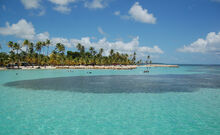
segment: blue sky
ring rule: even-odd
[[[137,0],[51,0],[0,0],[0,43],[3,47],[2,51],[8,51],[7,43],[9,40],[20,42],[26,38],[34,42],[38,40],[44,40],[48,38],[54,43],[59,42],[63,43],[68,50],[76,50],[74,46],[79,42],[87,47],[94,46],[97,50],[101,47],[106,50],[105,55],[111,49],[124,53],[131,53],[136,51],[139,59],[145,59],[148,54],[152,55],[153,62],[172,63],[210,64],[220,64],[220,0]]]

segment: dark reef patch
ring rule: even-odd
[[[123,75],[101,76],[84,76],[66,77],[50,78],[30,80],[26,80],[10,82],[4,84],[4,86],[11,87],[22,88],[34,90],[50,90],[69,91],[85,93],[154,93],[177,92],[193,92],[198,90],[201,88],[215,88],[220,89],[220,75],[200,74],[191,74],[189,75]]]

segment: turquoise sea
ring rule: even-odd
[[[150,73],[142,72],[147,69],[142,67],[132,70],[57,70],[12,70],[0,71],[0,135],[220,135],[220,66],[212,65],[182,65],[178,68],[160,68],[158,67],[150,68]]]

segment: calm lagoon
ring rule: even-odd
[[[106,135],[118,134],[122,135],[168,135],[180,135],[220,135],[220,66],[181,66],[178,68],[166,68],[154,67],[150,69],[150,73],[143,72],[147,68],[140,67],[133,70],[71,70],[67,69],[51,70],[10,70],[0,71],[0,135],[21,135],[32,134],[36,135],[61,134],[71,134],[84,135],[88,134],[95,135],[99,134]]]

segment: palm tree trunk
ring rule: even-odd
[[[38,65],[40,68],[40,52],[39,50],[38,57]]]
[[[49,46],[47,46],[47,55],[48,57]]]
[[[17,51],[17,66],[19,70],[19,61],[18,50]]]

